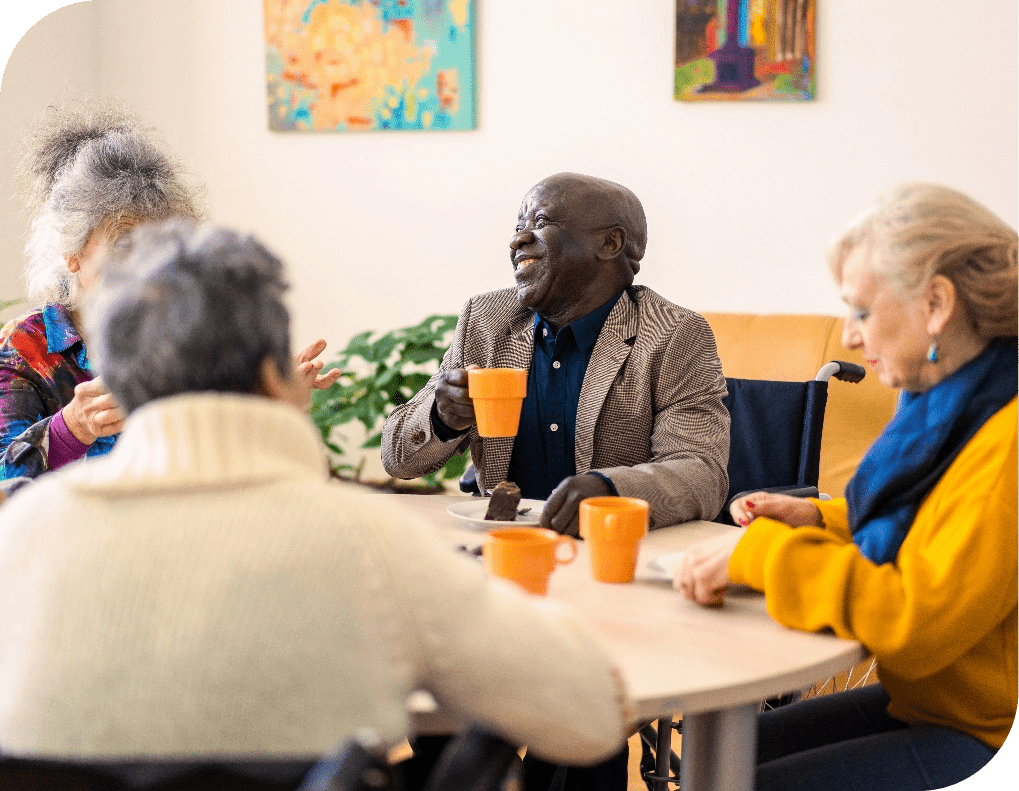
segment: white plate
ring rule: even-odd
[[[518,506],[518,515],[516,521],[507,521],[485,520],[485,515],[491,498],[479,498],[471,497],[449,505],[446,511],[451,515],[468,521],[485,528],[535,525],[539,524],[540,515],[545,505],[545,501],[529,499],[522,499]],[[530,508],[527,513],[520,515],[519,510]]]
[[[672,582],[675,570],[685,554],[683,551],[662,555],[652,559],[647,564],[647,568],[651,571],[654,578]]]

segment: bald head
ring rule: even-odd
[[[559,173],[545,179],[533,187],[524,198],[518,214],[516,229],[509,245],[519,304],[533,309],[553,326],[565,326],[607,302],[632,284],[646,245],[646,220],[640,202],[631,191],[614,182],[575,173]]]
[[[622,255],[634,274],[638,272],[646,248],[647,238],[647,223],[642,205],[636,195],[629,189],[615,182],[587,175],[563,171],[548,177],[535,186],[532,191],[540,187],[552,191],[573,206],[584,211],[599,228],[618,226],[624,230],[625,238]]]

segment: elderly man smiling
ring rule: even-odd
[[[525,195],[509,249],[516,286],[470,298],[459,316],[455,338],[438,372],[412,400],[394,410],[384,425],[383,462],[390,475],[407,479],[434,471],[469,444],[479,480],[486,492],[503,480],[515,481],[526,498],[546,500],[541,524],[577,536],[579,503],[583,498],[613,494],[643,498],[651,504],[651,527],[716,516],[727,493],[728,415],[721,401],[726,389],[711,330],[701,316],[669,302],[646,287],[632,285],[647,243],[646,221],[641,204],[632,191],[608,180],[563,172],[542,180]],[[528,368],[528,387],[516,438],[481,438],[478,434],[465,369],[470,366]]]
[[[391,475],[408,479],[436,470],[468,444],[484,490],[508,479],[518,484],[524,497],[546,501],[541,524],[574,536],[578,534],[578,506],[583,498],[615,494],[648,500],[652,527],[717,516],[727,492],[728,414],[721,401],[726,389],[711,330],[701,316],[669,302],[646,287],[632,285],[647,243],[646,217],[637,196],[617,183],[578,174],[561,173],[542,180],[525,195],[509,248],[516,286],[471,298],[461,312],[453,342],[435,376],[408,403],[396,408],[385,423],[382,461]],[[526,368],[530,374],[516,438],[479,437],[467,388],[467,366]],[[525,760],[525,788],[573,791],[626,791],[627,751],[625,744],[616,756],[594,767],[563,767],[532,759]]]

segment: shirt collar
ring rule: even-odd
[[[620,292],[601,306],[566,326],[572,330],[578,348],[585,352],[594,346],[608,316],[623,292]],[[534,325],[537,338],[539,329],[547,326],[546,322],[537,314]]]
[[[47,349],[49,353],[61,353],[83,340],[78,331],[74,326],[66,307],[57,303],[50,303],[45,305],[42,311],[47,341]]]

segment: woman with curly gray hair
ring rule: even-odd
[[[155,141],[150,130],[123,110],[110,106],[96,105],[73,111],[51,110],[29,136],[22,178],[29,207],[33,214],[25,275],[29,297],[44,304],[4,327],[0,349],[0,489],[14,490],[21,482],[78,459],[108,454],[123,424],[124,413],[92,368],[82,333],[79,306],[95,282],[107,250],[129,230],[144,221],[180,217],[200,219],[199,190],[188,182],[181,165]],[[322,361],[316,359],[327,344],[319,338],[295,356],[302,384],[323,390],[337,381],[339,369],[321,377]]]
[[[25,274],[29,297],[43,305],[7,325],[0,351],[0,481],[17,477],[32,478],[76,459],[103,455],[110,450],[123,423],[122,411],[99,379],[95,378],[80,327],[79,303],[95,282],[106,249],[141,221],[178,215],[199,218],[198,191],[186,182],[180,165],[153,140],[149,131],[124,111],[103,105],[74,111],[50,110],[29,136],[22,176],[32,217]]]

